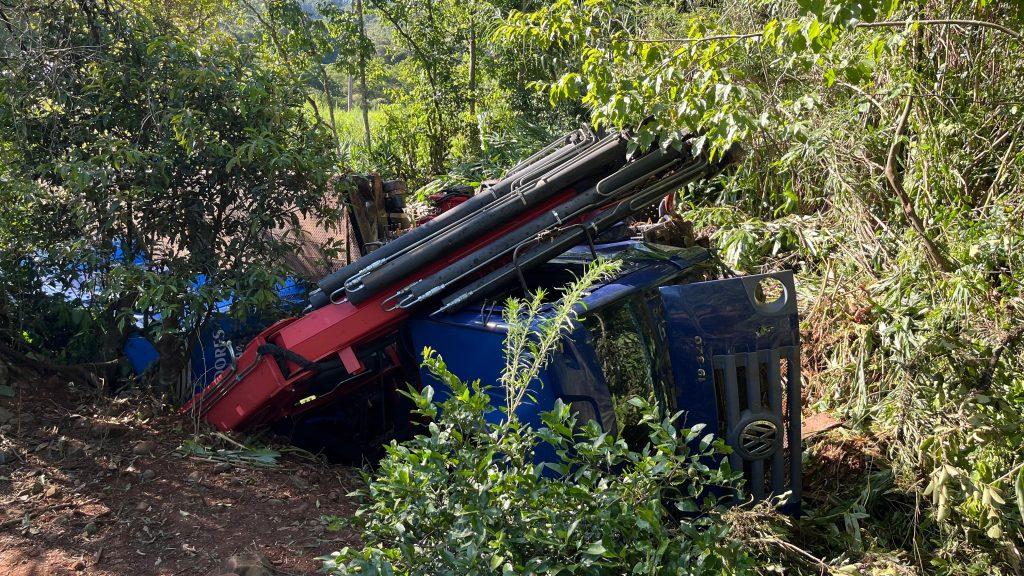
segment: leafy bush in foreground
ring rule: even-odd
[[[727,450],[723,442],[699,428],[676,429],[674,416],[662,417],[654,404],[639,398],[631,399],[649,433],[649,444],[640,452],[631,451],[625,442],[604,431],[593,421],[584,424],[562,403],[542,416],[544,426],[536,430],[515,418],[517,387],[534,379],[539,358],[546,358],[558,339],[549,337],[565,329],[575,317],[573,304],[594,277],[590,274],[567,291],[550,321],[534,322],[540,299],[507,307],[506,319],[512,324],[506,356],[523,360],[510,363],[503,381],[509,401],[499,422],[494,420],[491,398],[479,382],[465,383],[448,370],[443,360],[431,350],[424,351],[425,367],[452,392],[443,402],[435,402],[432,387],[410,394],[427,423],[426,432],[403,444],[392,443],[364,493],[365,501],[355,518],[362,523],[363,549],[344,549],[325,558],[327,571],[337,574],[481,575],[490,574],[735,574],[747,571],[747,557],[731,542],[716,499],[706,488],[717,485],[730,494],[738,477],[723,459],[720,467],[708,467]],[[543,443],[552,446],[558,457],[556,462],[535,463],[535,452]],[[513,337],[524,326],[534,326],[532,340]]]

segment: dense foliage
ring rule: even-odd
[[[341,574],[462,575],[555,574],[615,575],[632,573],[692,575],[720,575],[746,573],[748,559],[728,534],[715,493],[730,494],[739,475],[729,470],[724,443],[699,427],[676,429],[680,414],[663,415],[656,405],[636,396],[629,401],[641,414],[640,425],[649,432],[646,446],[634,450],[592,421],[583,422],[562,402],[542,416],[544,426],[536,430],[515,417],[538,373],[574,318],[579,296],[607,269],[598,264],[566,291],[551,315],[537,316],[544,298],[541,293],[529,301],[509,301],[504,317],[510,328],[506,343],[507,365],[499,384],[465,383],[449,371],[442,359],[429,349],[424,352],[424,363],[446,394],[444,401],[435,401],[433,387],[409,393],[427,427],[409,442],[391,444],[377,471],[369,478],[364,503],[355,519],[362,529],[363,549],[345,549],[326,559],[329,572]],[[499,414],[493,396],[507,399]]]
[[[501,169],[547,142],[553,134],[587,120],[586,109],[577,103],[565,103],[552,110],[547,97],[530,88],[532,82],[565,68],[545,55],[525,52],[518,47],[494,42],[493,32],[512,8],[528,8],[540,3],[478,0],[469,1],[365,0],[364,36],[372,41],[372,48],[363,63],[365,88],[356,88],[350,79],[361,71],[334,67],[339,82],[346,73],[350,81],[348,93],[357,92],[363,104],[370,103],[369,135],[363,135],[353,106],[339,118],[339,124],[350,126],[346,157],[355,166],[404,178],[418,186],[436,178],[444,182],[471,183],[500,174]]]
[[[0,79],[0,144],[4,184],[0,191],[0,240],[5,258],[6,297],[33,303],[43,292],[60,291],[78,298],[72,305],[94,320],[80,333],[83,349],[68,350],[72,360],[116,357],[139,312],[146,315],[140,328],[159,344],[165,386],[178,381],[186,339],[204,323],[217,302],[234,297],[239,309],[271,304],[274,285],[284,273],[278,259],[296,240],[273,233],[301,214],[331,215],[338,203],[327,193],[326,182],[334,164],[328,133],[304,112],[306,84],[277,67],[266,65],[263,46],[217,30],[216,21],[190,29],[148,3],[126,4],[114,13],[101,3],[83,2],[26,2],[4,12],[7,32],[2,38],[5,70]],[[46,342],[53,320],[40,323],[17,303],[11,320],[28,340],[60,350],[60,342]]]
[[[556,133],[580,122],[637,129],[637,142],[672,145],[679,131],[700,133],[699,143],[716,152],[739,141],[747,155],[705,195],[682,192],[681,213],[712,237],[727,262],[743,272],[787,268],[798,271],[809,411],[829,411],[848,429],[809,443],[806,517],[789,521],[762,509],[734,511],[728,536],[747,547],[760,571],[864,573],[1015,574],[1024,567],[1024,353],[1023,196],[1022,4],[992,0],[557,0],[545,2],[210,0],[177,3],[152,0],[22,0],[0,3],[0,341],[67,361],[115,359],[126,334],[138,324],[175,356],[215,303],[232,293],[239,311],[268,305],[284,272],[275,259],[290,239],[268,234],[298,212],[331,219],[338,202],[325,183],[334,171],[373,170],[433,189],[449,182],[476,182],[493,176]],[[470,385],[450,409],[478,422],[479,444],[497,449]],[[387,475],[433,443],[433,431],[406,448],[394,447]],[[386,526],[370,526],[371,546],[392,550]],[[520,429],[507,441],[529,447],[549,440]],[[827,469],[828,459],[865,464],[858,473]],[[606,438],[598,446],[617,459],[634,457]],[[531,490],[556,485],[523,476]],[[834,484],[815,475],[819,468],[842,479]]]
[[[589,0],[583,3],[555,2],[538,11],[513,13],[499,31],[501,40],[577,53],[579,67],[537,85],[556,99],[580,99],[593,110],[596,123],[633,126],[649,114],[656,120],[643,127],[638,139],[671,138],[676,128],[704,129],[704,140],[714,151],[741,140],[750,154],[738,171],[725,177],[717,197],[689,197],[685,215],[712,232],[729,262],[745,271],[788,266],[799,270],[809,357],[807,386],[815,408],[833,410],[880,452],[882,469],[825,496],[820,509],[797,527],[811,552],[810,573],[856,561],[862,569],[988,574],[1018,572],[1022,561],[1024,497],[1024,439],[1021,337],[1021,180],[1024,158],[1017,136],[1023,119],[1019,91],[1022,16],[1018,2],[716,2],[704,8]],[[767,557],[793,553],[791,545],[779,545]]]

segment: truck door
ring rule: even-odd
[[[686,426],[700,421],[720,434],[733,449],[728,459],[734,469],[743,470],[751,495],[756,499],[790,492],[787,506],[798,506],[801,487],[800,416],[801,412],[799,331],[794,280],[791,271],[661,287],[660,291],[664,334],[671,360],[676,406],[687,413]]]

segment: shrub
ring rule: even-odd
[[[723,458],[720,466],[713,465],[729,448],[699,427],[676,429],[677,415],[660,415],[658,407],[640,397],[631,400],[649,434],[649,443],[637,452],[593,422],[580,423],[570,408],[561,402],[542,416],[543,427],[535,429],[515,418],[516,407],[530,399],[524,392],[567,327],[575,320],[578,300],[592,282],[609,269],[601,263],[565,291],[549,317],[536,321],[543,293],[526,302],[512,301],[505,311],[511,334],[506,342],[508,363],[502,383],[507,401],[498,419],[487,386],[463,381],[448,370],[443,360],[428,348],[424,353],[424,367],[451,392],[443,401],[436,401],[431,386],[409,394],[426,423],[424,432],[404,444],[392,443],[361,496],[365,499],[354,520],[361,524],[363,548],[341,550],[324,559],[329,572],[339,574],[444,574],[459,575],[512,574],[733,574],[747,571],[747,558],[729,538],[716,493],[731,493],[738,478]],[[552,446],[558,461],[537,463],[534,456],[542,443]]]

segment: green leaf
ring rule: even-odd
[[[641,397],[633,396],[628,399],[627,402],[630,405],[642,409],[646,408],[648,405],[647,401]]]
[[[1024,466],[1017,473],[1014,484],[1015,496],[1017,502],[1018,510],[1022,518],[1024,518]]]
[[[708,449],[712,444],[714,440],[715,436],[713,433],[709,433],[702,438],[699,444],[700,450],[704,451]]]
[[[596,556],[600,556],[604,555],[607,551],[602,541],[597,541],[592,543],[586,548],[585,553],[589,555]]]

